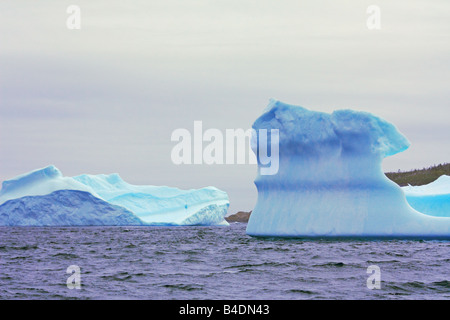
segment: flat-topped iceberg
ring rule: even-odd
[[[186,190],[164,186],[145,186],[133,185],[123,181],[118,174],[104,175],[82,175],[74,177],[64,177],[60,171],[54,166],[49,166],[16,177],[3,182],[0,194],[0,225],[27,225],[31,226],[74,225],[228,225],[224,218],[228,210],[229,202],[227,193],[214,187]]]
[[[270,129],[278,129],[279,141],[279,172],[273,175],[258,175],[255,181],[258,192],[258,199],[247,226],[247,234],[255,236],[311,237],[379,237],[450,238],[450,218],[426,215],[415,210],[408,204],[402,189],[384,175],[381,165],[383,158],[406,150],[410,144],[394,125],[370,113],[350,110],[339,110],[330,114],[308,110],[304,108],[273,100],[253,125],[255,132],[266,128],[270,139]],[[252,145],[255,155],[259,153],[257,141],[259,137],[254,137]]]

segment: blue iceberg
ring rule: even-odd
[[[104,175],[82,175],[74,177],[64,177],[60,171],[54,166],[49,166],[16,177],[3,182],[0,194],[0,225],[7,226],[51,226],[132,225],[228,225],[224,218],[227,213],[229,202],[227,193],[214,187],[186,190],[164,186],[143,186],[133,185],[123,181],[118,174]]]
[[[145,225],[142,221],[131,212],[119,206],[112,205],[100,199],[95,197],[89,192],[74,190],[58,190],[47,195],[31,196],[27,196],[6,201],[0,208],[0,225],[3,226],[122,226],[134,226]]]
[[[450,218],[427,215],[412,208],[407,202],[404,191],[384,175],[381,164],[384,158],[406,150],[410,144],[394,125],[370,113],[350,110],[338,110],[330,114],[308,110],[304,108],[272,100],[264,112],[252,125],[256,132],[266,128],[269,140],[271,129],[278,129],[279,141],[279,169],[276,175],[263,175],[259,172],[254,182],[258,191],[258,199],[247,226],[247,234],[255,236],[306,237],[374,237],[417,238],[450,238]],[[252,148],[258,157],[258,134],[253,139]]]
[[[402,188],[405,193],[407,201],[412,207],[418,211],[428,215],[440,217],[450,217],[450,176],[443,175],[433,182],[422,186],[407,186]]]

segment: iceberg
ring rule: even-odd
[[[228,225],[225,219],[229,205],[228,194],[214,187],[186,190],[164,186],[145,186],[133,185],[126,182],[117,174],[81,175],[73,177],[64,177],[56,167],[52,165],[41,169],[38,169],[3,182],[0,192],[0,225],[58,226],[83,225]]]
[[[229,202],[227,193],[211,186],[200,189],[183,190],[176,188],[164,186],[144,186],[132,185],[122,180],[118,174],[104,175],[89,175],[86,174],[78,176],[72,178],[76,181],[92,190],[101,198],[110,203],[121,206],[131,211],[143,221],[148,224],[169,225],[214,225],[227,224],[224,218],[228,210]]]
[[[406,186],[402,188],[405,193],[407,201],[412,207],[418,211],[428,215],[440,217],[450,217],[450,176],[442,175],[435,181],[423,186]]]
[[[16,199],[9,200],[0,206],[0,226],[100,226],[107,225],[111,226],[122,225],[130,226],[143,225],[145,224],[131,212],[119,206],[112,205],[94,196],[88,192],[73,190],[58,190],[47,195],[31,196],[27,196]]]
[[[450,238],[450,218],[426,215],[414,209],[408,204],[404,191],[384,175],[381,164],[384,158],[406,150],[411,144],[398,130],[394,125],[370,113],[350,110],[338,110],[331,113],[315,112],[299,106],[295,106],[272,100],[264,112],[253,124],[254,133],[266,128],[269,140],[271,129],[278,129],[279,141],[279,172],[273,175],[262,175],[260,170],[255,180],[258,193],[258,199],[247,226],[247,234],[252,236],[301,237],[427,238]],[[259,169],[264,165],[260,162],[258,137],[256,133],[252,140],[252,148],[257,156]]]

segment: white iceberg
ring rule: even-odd
[[[381,165],[383,158],[405,150],[410,144],[394,125],[369,113],[349,110],[339,110],[330,114],[312,111],[273,100],[253,125],[256,132],[260,129],[279,129],[279,172],[274,175],[258,175],[255,181],[258,192],[258,199],[247,226],[247,234],[255,236],[308,237],[380,237],[421,238],[450,238],[450,218],[430,216],[414,210],[408,203],[402,189],[384,175]],[[258,156],[258,143],[252,143],[253,149]]]
[[[164,186],[139,186],[129,184],[122,180],[118,174],[104,175],[82,175],[74,177],[64,177],[60,171],[54,166],[48,166],[3,182],[0,192],[0,225],[28,225],[32,226],[69,225],[228,225],[224,218],[227,213],[229,202],[227,193],[214,187],[186,190]]]

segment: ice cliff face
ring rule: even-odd
[[[31,196],[27,196],[16,199],[9,200],[0,206],[0,225],[5,226],[93,226],[109,225],[112,226],[119,225],[128,226],[141,225],[145,224],[131,212],[122,207],[109,204],[109,203],[95,197],[88,192],[72,190],[58,190],[47,195]]]
[[[450,218],[434,217],[420,213],[410,207],[401,188],[387,178],[382,171],[381,164],[383,158],[400,152],[408,148],[410,144],[394,125],[369,113],[349,110],[339,110],[330,114],[311,111],[301,107],[290,105],[277,101],[272,101],[265,111],[254,123],[253,127],[257,133],[259,129],[279,129],[279,172],[274,175],[258,175],[255,181],[258,192],[258,201],[250,217],[247,229],[248,235],[261,236],[311,237],[325,236],[336,237],[450,237]],[[257,143],[253,143],[254,151],[258,153]]]
[[[104,175],[82,175],[75,177],[64,177],[60,171],[54,166],[45,167],[3,182],[0,194],[0,225],[28,225],[32,226],[45,225],[192,225],[226,225],[225,217],[229,204],[228,196],[225,192],[213,187],[199,189],[185,190],[163,186],[138,186],[129,184],[122,180],[118,174]]]

